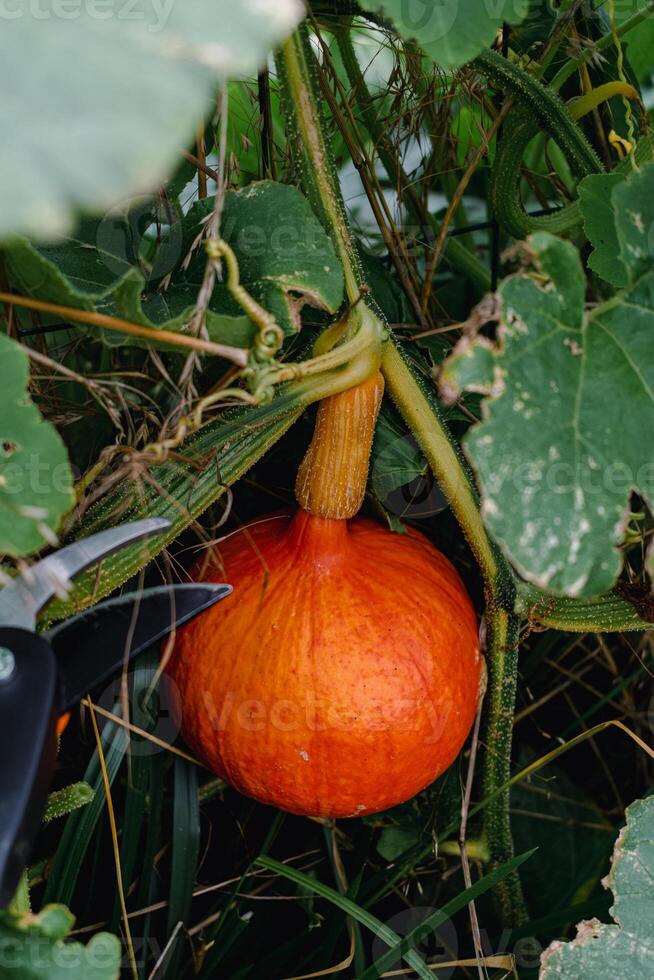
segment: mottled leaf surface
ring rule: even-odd
[[[579,255],[572,245],[547,234],[537,234],[529,241],[534,254],[535,275],[519,274],[505,280],[501,288],[503,313],[497,346],[485,338],[463,339],[445,366],[441,378],[443,394],[451,399],[464,388],[485,392],[482,422],[470,430],[463,443],[477,474],[482,496],[483,514],[489,528],[523,576],[543,588],[567,595],[595,595],[611,588],[621,568],[620,544],[632,489],[639,491],[650,503],[654,498],[654,455],[650,436],[654,426],[654,269],[639,273],[627,290],[588,311],[585,307],[585,281]],[[631,269],[646,268],[639,260]]]
[[[1,22],[0,75],[4,91],[13,93],[0,105],[0,126],[11,138],[5,140],[0,188],[0,239],[19,232],[44,240],[58,236],[70,228],[74,211],[100,211],[131,195],[154,189],[175,165],[178,153],[192,137],[199,120],[210,111],[217,82],[226,76],[257,71],[274,45],[290,32],[304,14],[300,0],[185,0],[181,2],[142,0],[103,0],[99,3],[65,5],[57,0],[40,0],[39,4],[9,4]]]
[[[604,924],[595,919],[578,924],[576,938],[570,942],[555,941],[543,954],[539,980],[627,980],[637,980],[654,975],[654,938],[651,931],[654,918],[654,892],[651,885],[654,875],[654,798],[650,797],[633,803],[626,811],[627,821],[617,840],[607,884],[613,892],[614,902],[611,913],[616,924]]]
[[[28,356],[20,346],[0,333],[0,553],[17,557],[28,555],[39,550],[51,541],[63,515],[73,504],[72,476],[64,443],[54,427],[44,420],[28,394],[29,370]]]

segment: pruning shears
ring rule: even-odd
[[[151,518],[126,524],[84,538],[51,554],[14,578],[0,592],[0,909],[12,900],[39,827],[56,762],[58,720],[90,691],[113,675],[129,660],[230,593],[232,587],[222,584],[167,585],[118,596],[81,613],[40,636],[36,632],[37,615],[54,596],[62,593],[77,575],[133,542],[159,534],[171,526],[165,518]]]

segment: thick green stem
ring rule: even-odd
[[[507,96],[513,98],[520,107],[527,111],[538,127],[557,141],[571,166],[580,176],[604,171],[602,163],[583,133],[571,117],[566,107],[557,94],[507,59],[493,51],[483,51],[472,63],[476,69],[486,77],[491,85],[497,88]]]
[[[415,222],[421,225],[428,224],[437,239],[440,229],[439,221],[426,211],[412,186],[412,182],[389,146],[383,127],[375,112],[373,100],[367,87],[352,43],[350,26],[340,25],[332,29],[336,39],[343,64],[356,100],[357,106],[364,124],[372,138],[380,160],[390,179],[401,188],[402,200]],[[453,271],[458,272],[472,282],[480,293],[488,292],[491,284],[489,271],[476,255],[455,238],[449,238],[446,242],[444,256]]]
[[[302,25],[281,46],[276,59],[276,64],[282,87],[282,103],[293,141],[293,149],[300,154],[304,190],[316,213],[333,240],[344,271],[347,298],[351,303],[357,302],[363,278],[359,259],[345,215],[345,211],[331,150],[326,138],[326,126],[318,94],[314,57],[310,44],[306,25]]]
[[[484,809],[484,834],[491,857],[491,868],[497,867],[514,856],[510,819],[510,792],[508,788],[496,793],[511,777],[511,753],[518,671],[518,642],[520,622],[519,617],[511,611],[509,597],[505,595],[504,600],[491,600],[486,608],[488,686],[485,703],[485,746],[482,786],[484,798],[491,798]],[[515,927],[521,925],[527,918],[519,877],[515,872],[497,886],[496,898],[505,923]]]
[[[450,504],[480,567],[487,587],[493,592],[500,573],[499,562],[503,562],[487,535],[480,516],[478,496],[463,457],[441,418],[437,403],[426,387],[418,379],[394,342],[390,341],[385,345],[382,360],[382,368],[387,384],[387,390],[421,447]]]
[[[485,584],[486,604],[488,687],[485,703],[483,786],[485,798],[494,794],[484,810],[484,831],[493,864],[498,865],[513,855],[508,790],[498,794],[498,789],[509,779],[514,709],[517,681],[517,644],[519,621],[514,611],[516,595],[514,576],[506,561],[488,536],[480,515],[478,497],[469,471],[441,416],[439,407],[433,395],[414,373],[392,339],[385,345],[382,364],[388,392],[417,440],[450,504],[482,572]],[[498,893],[502,916],[507,923],[516,924],[523,921],[526,915],[518,876],[514,874],[506,879]]]
[[[506,657],[504,650],[512,641],[504,624],[514,622],[515,589],[513,576],[504,558],[488,537],[481,518],[478,498],[470,473],[456,444],[448,432],[433,394],[417,378],[393,341],[383,344],[382,369],[389,392],[421,446],[458,520],[482,571],[486,589],[488,627],[493,641],[489,648],[490,682],[486,729],[486,744],[498,747],[492,756],[488,752],[484,782],[487,794],[500,786],[502,773],[509,773],[512,724],[517,670],[515,653]],[[318,214],[333,238],[345,270],[348,297],[352,303],[357,297],[361,281],[359,264],[344,210],[330,149],[325,138],[306,27],[302,27],[283,45],[277,60],[286,108],[298,138],[297,151],[301,154],[305,190]],[[496,794],[485,811],[485,829],[492,859],[496,861],[512,852],[507,794]],[[524,915],[519,882],[514,881],[502,912],[507,922],[521,921]]]
[[[654,602],[649,591],[640,592],[635,588],[631,593],[627,587],[594,598],[584,599],[570,598],[551,595],[532,585],[522,582],[518,586],[518,611],[532,628],[545,628],[578,633],[641,631],[654,628]]]

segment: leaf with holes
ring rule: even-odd
[[[17,239],[6,251],[6,270],[12,286],[23,294],[60,305],[105,313],[150,327],[183,332],[193,314],[204,271],[206,254],[197,244],[204,220],[214,207],[213,197],[197,202],[184,220],[171,220],[161,243],[147,262],[142,256],[145,249],[143,227],[163,218],[160,207],[149,200],[99,220],[82,220],[75,234],[54,245],[37,245],[24,238]],[[305,304],[334,313],[343,297],[343,273],[332,243],[299,190],[269,180],[226,194],[220,230],[233,249],[239,262],[241,284],[265,307],[271,311],[288,334],[299,328],[299,312]],[[250,346],[256,328],[230,294],[224,282],[216,282],[207,316],[207,329],[211,339],[236,346]],[[166,346],[154,340],[138,339],[117,332],[102,331],[101,337],[110,345]],[[182,267],[190,253],[188,269]]]
[[[524,578],[555,593],[587,596],[610,590],[621,568],[620,546],[633,489],[651,503],[654,499],[654,455],[648,434],[654,426],[654,270],[638,274],[639,262],[632,264],[634,280],[629,289],[588,312],[585,308],[585,282],[579,254],[572,245],[542,232],[530,239],[535,269],[533,275],[521,274],[506,278],[501,288],[503,311],[497,346],[484,337],[462,339],[442,371],[441,390],[450,399],[464,389],[484,392],[483,421],[471,429],[463,443],[479,479],[485,522]]]
[[[145,0],[103,0],[102,4],[62,4],[57,0],[40,0],[37,13],[27,4],[15,4],[3,14],[0,66],[3,88],[15,94],[2,102],[0,118],[3,133],[11,133],[3,155],[3,179],[0,189],[0,239],[21,233],[48,240],[69,229],[74,211],[100,211],[129,196],[155,189],[175,166],[179,152],[193,137],[197,124],[210,110],[219,79],[258,69],[272,48],[302,19],[303,5],[297,0],[219,0],[186,0],[182,3]]]
[[[0,333],[0,553],[17,557],[32,554],[51,541],[62,517],[73,504],[72,476],[64,443],[52,425],[44,420],[28,395],[29,369],[28,357],[19,345]]]
[[[343,298],[343,272],[331,240],[316,217],[306,198],[294,187],[265,179],[226,195],[221,218],[221,235],[234,251],[238,259],[241,283],[261,305],[271,312],[287,333],[292,333],[300,327],[300,311],[305,304],[330,312],[337,310]],[[203,221],[213,208],[213,197],[196,202],[185,220],[185,253],[201,231]],[[222,283],[215,288],[214,308],[233,316],[242,312]],[[204,269],[204,253],[196,251],[186,274],[187,281],[199,287]]]
[[[554,941],[542,955],[539,980],[616,980],[637,980],[654,975],[654,941],[652,935],[652,922],[654,918],[654,896],[651,885],[654,874],[654,797],[634,802],[626,811],[627,821],[616,842],[610,872],[605,884],[613,891],[614,903],[611,911],[615,924],[602,923],[595,919],[577,924],[577,937],[570,942]]]
[[[490,5],[480,4],[478,0],[362,0],[361,6],[368,11],[379,13],[392,20],[399,33],[407,40],[416,40],[436,64],[448,68],[456,68],[478,55],[485,46],[490,45],[502,23],[519,24],[527,15],[529,4],[523,0],[502,0]]]

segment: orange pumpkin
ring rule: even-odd
[[[180,630],[167,670],[177,689],[182,735],[200,759],[234,787],[260,801],[294,813],[326,817],[360,816],[406,801],[440,775],[458,755],[473,722],[478,701],[482,667],[475,613],[464,586],[450,562],[418,531],[395,534],[368,518],[319,517],[301,508],[294,514],[269,515],[216,544],[212,562],[201,561],[190,573],[197,580],[227,580],[233,585],[233,594]],[[351,501],[347,513],[359,508],[361,494],[339,489],[338,514],[346,497]],[[306,502],[308,485],[316,486],[303,466],[300,472],[297,495]],[[330,443],[320,425],[333,427],[334,405],[316,428],[322,446]],[[315,442],[306,459],[317,457]],[[374,421],[364,441],[371,440]]]
[[[273,515],[231,536],[216,548],[225,571],[210,569],[204,580],[227,580],[235,587],[232,595],[181,630],[168,671],[180,691],[182,733],[188,743],[209,767],[242,792],[291,812],[321,816],[353,816],[378,811],[408,799],[440,775],[458,754],[472,724],[479,690],[481,663],[475,614],[461,580],[447,559],[416,531],[400,536],[363,517],[348,521],[318,518],[301,510],[295,516]]]

